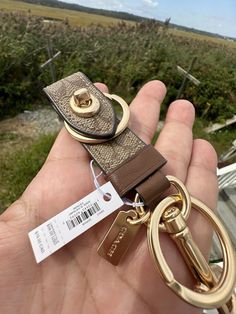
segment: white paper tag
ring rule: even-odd
[[[72,240],[82,234],[100,221],[112,213],[117,209],[123,205],[123,201],[119,196],[110,182],[108,182],[99,188],[105,193],[109,193],[112,198],[108,201],[104,200],[102,193],[96,190],[50,219],[28,233],[37,264],[43,260]]]

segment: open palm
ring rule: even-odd
[[[54,215],[86,195],[94,189],[89,166],[89,157],[82,145],[73,139],[62,129],[43,167],[20,198],[0,216],[0,313],[14,313],[51,313],[112,313],[116,314],[125,313],[198,313],[199,311],[181,300],[166,288],[151,259],[147,247],[144,227],[138,235],[129,251],[118,267],[114,267],[98,256],[96,252],[99,242],[115,217],[109,217],[55,253],[40,264],[35,263],[27,233]],[[213,209],[216,205],[217,183],[215,172],[216,166],[216,155],[210,144],[204,141],[192,139],[192,125],[194,121],[194,108],[188,101],[180,100],[171,104],[168,111],[165,124],[155,146],[169,162],[164,169],[164,173],[174,175],[184,182],[192,195],[200,199]],[[159,117],[160,105],[165,95],[165,86],[160,81],[151,81],[142,88],[130,106],[131,112],[130,128],[142,138],[146,143],[150,143],[156,129]],[[191,285],[190,276],[177,250],[168,238],[163,235],[163,249],[172,268],[180,280],[187,285]],[[202,232],[196,236],[199,245],[206,254],[209,249],[210,237],[209,229],[198,214],[194,212],[190,218],[193,234],[197,234],[200,225]],[[103,84],[96,84],[103,92],[108,90]]]

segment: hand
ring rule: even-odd
[[[55,142],[43,167],[20,198],[0,216],[0,312],[5,314],[14,313],[44,313],[86,313],[118,314],[129,313],[141,314],[150,313],[201,313],[201,311],[185,303],[166,287],[156,269],[148,251],[145,228],[138,234],[137,238],[119,266],[115,268],[96,254],[97,246],[117,213],[107,218],[39,264],[35,262],[27,233],[37,226],[86,195],[94,189],[89,166],[89,156],[81,144],[70,137],[66,131],[62,129]],[[183,181],[191,194],[204,202],[213,209],[216,205],[217,195],[217,181],[215,172],[217,160],[215,151],[207,141],[192,139],[192,127],[194,120],[194,106],[186,100],[177,100],[170,105],[164,126],[155,146],[169,162],[164,168],[164,173],[174,175]],[[130,106],[131,112],[130,128],[147,143],[150,143],[156,129],[159,118],[160,105],[165,95],[165,86],[160,81],[151,81],[142,88]],[[173,271],[177,273],[177,278],[187,285],[191,285],[190,275],[174,244],[164,234],[162,242],[165,254]],[[189,222],[196,240],[203,252],[207,255],[211,241],[209,228],[200,215],[193,210]],[[107,92],[107,87],[102,84],[96,84],[102,91]]]

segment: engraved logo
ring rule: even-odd
[[[108,256],[111,257],[112,257],[116,250],[118,246],[121,242],[125,235],[128,229],[128,228],[123,226],[120,230],[117,236],[110,247],[107,253]]]

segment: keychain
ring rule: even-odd
[[[197,307],[204,308],[219,308],[219,313],[232,313],[232,305],[233,299],[232,294],[235,281],[236,271],[234,259],[234,253],[228,236],[222,224],[215,214],[204,204],[198,200],[190,196],[182,182],[176,178],[171,176],[166,176],[172,185],[178,190],[178,194],[173,194],[165,198],[160,202],[152,213],[140,206],[133,210],[119,212],[112,225],[103,240],[98,249],[98,254],[114,265],[118,265],[122,257],[126,252],[142,224],[147,225],[147,236],[149,251],[164,281],[173,291],[187,302]],[[192,207],[205,216],[212,224],[221,244],[223,255],[224,266],[221,272],[221,279],[217,280],[214,270],[210,267],[201,253],[193,239],[186,221],[188,218]],[[164,258],[160,244],[159,237],[159,231],[168,233],[180,250],[185,261],[196,280],[195,291],[192,291],[180,284],[174,277]],[[135,201],[139,201],[138,193],[135,198]],[[215,292],[210,292],[213,287]],[[181,209],[178,208],[181,203]]]
[[[217,308],[219,313],[223,314],[230,313],[235,313],[234,298],[233,294],[236,276],[235,257],[231,242],[223,225],[214,213],[204,204],[190,195],[182,182],[173,176],[165,176],[160,170],[167,162],[162,155],[150,145],[147,145],[127,127],[129,119],[129,108],[123,99],[115,95],[104,94],[96,88],[88,78],[83,73],[78,72],[48,86],[44,90],[56,110],[64,121],[65,127],[71,136],[82,143],[85,148],[104,173],[107,180],[111,182],[118,194],[123,197],[129,192],[136,192],[135,200],[136,208],[127,210],[120,210],[98,249],[98,253],[109,262],[116,266],[127,251],[142,224],[147,227],[147,239],[149,251],[158,270],[167,286],[176,294],[185,301],[197,307],[204,309]],[[222,271],[215,267],[209,266],[194,240],[188,227],[188,218],[193,207],[210,222],[220,242],[223,255],[223,267]],[[196,282],[194,290],[189,289],[176,280],[163,255],[160,244],[159,232],[166,232],[175,243],[180,251]],[[116,117],[111,100],[115,100],[121,106],[123,114],[120,121]],[[168,191],[170,186],[177,190],[164,198],[160,196]]]

